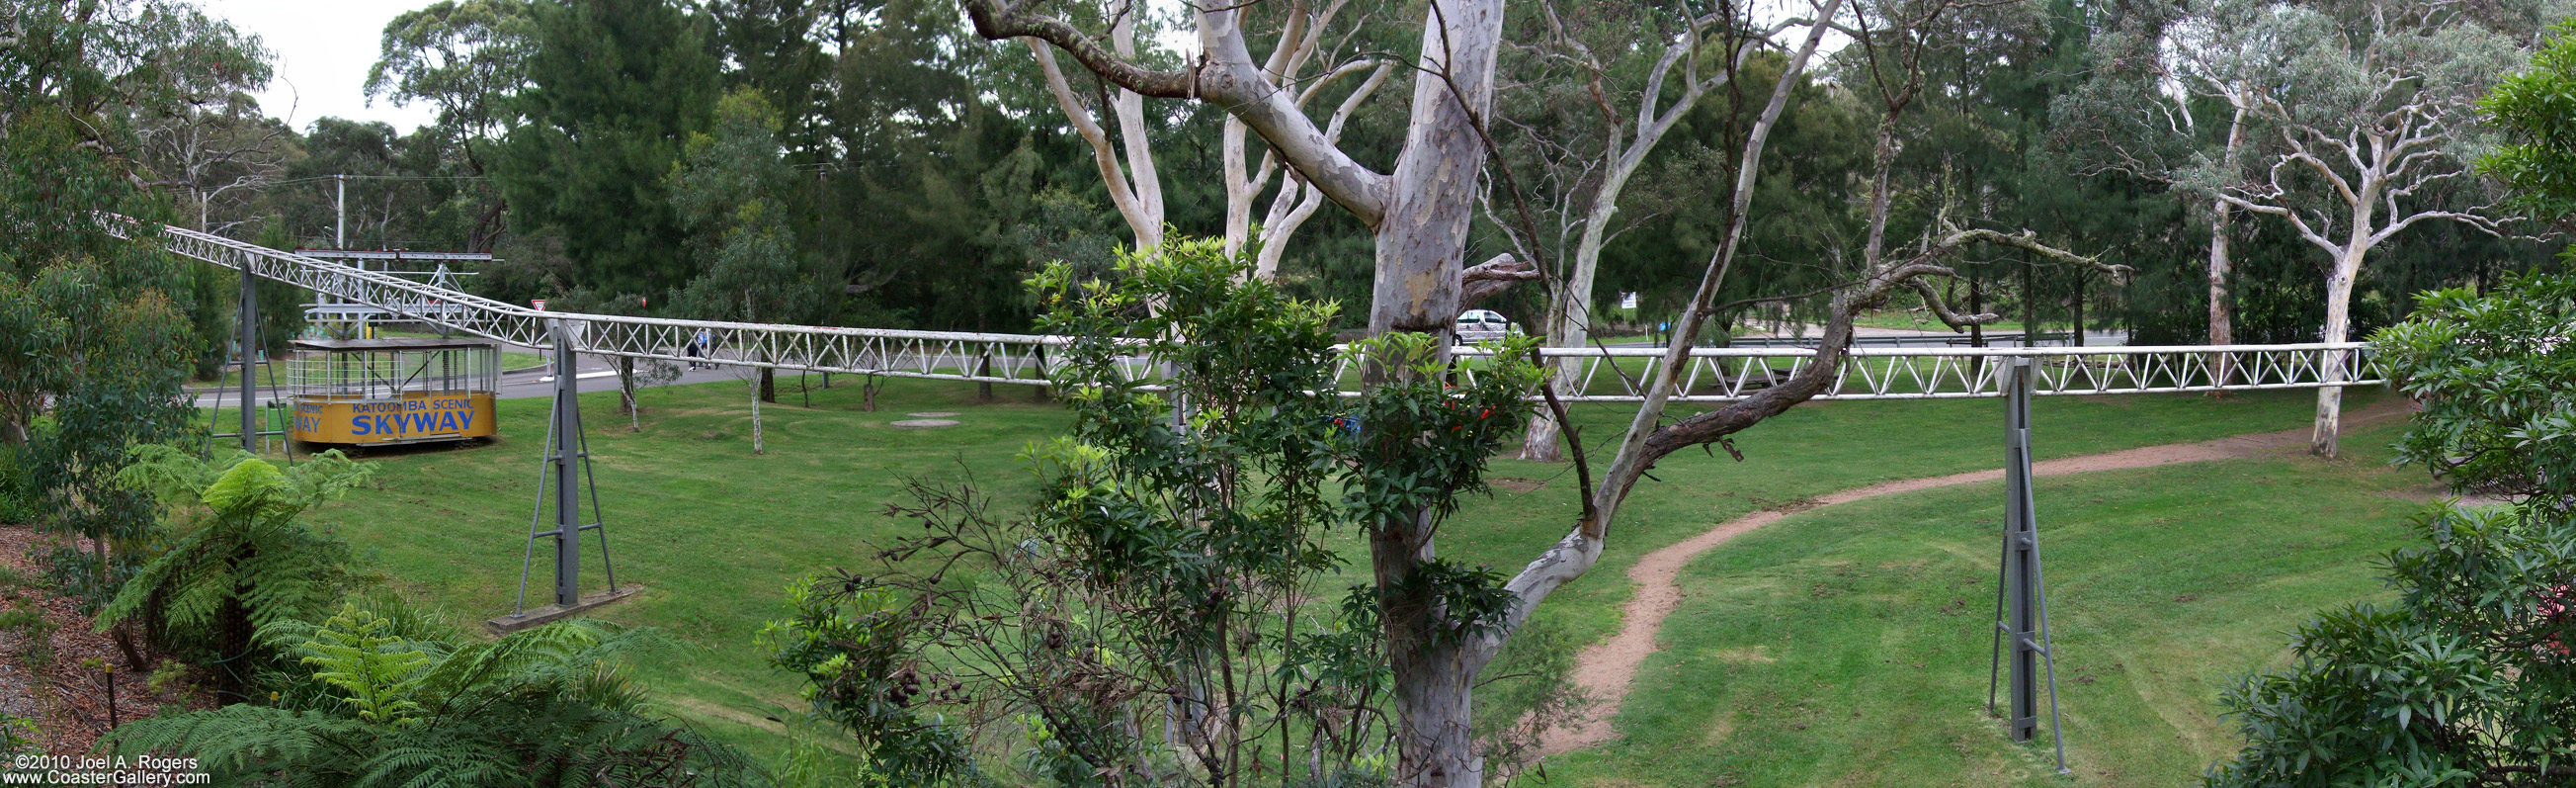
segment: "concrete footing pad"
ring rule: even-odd
[[[646,590],[641,586],[628,586],[615,591],[604,591],[584,596],[578,604],[568,607],[552,605],[529,609],[519,614],[501,616],[487,620],[487,628],[497,634],[507,634],[573,617],[599,607],[620,601]]]

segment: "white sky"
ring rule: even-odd
[[[212,16],[229,20],[238,30],[257,35],[274,54],[274,77],[268,89],[256,95],[265,113],[285,119],[296,131],[307,131],[315,119],[327,116],[388,123],[403,134],[435,121],[435,110],[426,103],[400,107],[384,99],[370,103],[364,92],[365,76],[377,59],[383,27],[399,14],[427,6],[436,0],[200,0]],[[1770,19],[1810,11],[1801,0],[1767,0],[1757,15]],[[1185,53],[1196,50],[1195,35],[1186,31],[1168,31],[1160,43]],[[1158,10],[1175,14],[1180,6],[1176,0],[1150,0]],[[1823,49],[1830,52],[1842,43],[1838,34]]]
[[[273,80],[267,90],[256,95],[268,115],[282,118],[301,133],[316,119],[327,116],[388,123],[404,134],[435,121],[435,109],[419,102],[405,108],[380,99],[370,106],[363,89],[367,73],[378,57],[382,30],[396,15],[429,5],[435,0],[201,0],[211,16],[229,20],[238,30],[258,36],[275,55]]]

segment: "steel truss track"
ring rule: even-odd
[[[1068,343],[1064,337],[734,323],[539,311],[403,278],[165,225],[157,238],[170,253],[402,314],[417,321],[524,346],[548,345],[548,321],[568,321],[582,354],[688,362],[687,348],[702,330],[715,350],[714,363],[790,370],[1033,385],[1047,383],[1047,353]],[[1820,400],[1847,400],[2003,397],[2003,359],[2036,357],[2036,395],[2086,395],[2307,388],[2384,383],[2386,373],[2364,342],[2279,345],[1997,348],[1853,348]],[[1814,350],[1794,348],[1697,348],[1688,358],[1679,402],[1720,402],[1744,399],[1795,374],[1813,361]],[[1578,385],[1561,397],[1575,402],[1636,402],[1664,359],[1662,348],[1543,348],[1545,359],[1574,359]],[[138,225],[126,217],[106,215],[102,222],[119,237],[132,237]],[[1471,379],[1486,351],[1462,348],[1462,373]],[[1124,367],[1140,376],[1158,375],[1162,366],[1142,357]],[[1339,378],[1346,394],[1356,391],[1359,377],[1345,366]]]
[[[2013,358],[2034,358],[2036,395],[2091,395],[2312,388],[2329,385],[2373,385],[2385,382],[2386,371],[2364,342],[2277,345],[1930,348],[1851,348],[1837,373],[1835,383],[1814,398],[1828,400],[1929,399],[2005,396],[2007,384],[2002,368]],[[1806,369],[1816,353],[1810,348],[1695,348],[1680,378],[1683,393],[1671,399],[1686,402],[1721,402],[1745,399]],[[1575,393],[1560,396],[1567,401],[1630,402],[1642,400],[1643,386],[1665,362],[1663,348],[1544,348],[1540,354],[1551,359],[1572,359],[1577,367]],[[1466,375],[1473,376],[1476,364],[1463,365]],[[1462,351],[1461,355],[1483,355],[1482,351]]]

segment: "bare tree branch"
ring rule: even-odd
[[[1326,139],[1323,130],[1296,107],[1293,94],[1278,87],[1248,55],[1238,9],[1201,9],[1195,11],[1203,53],[1191,68],[1167,71],[1146,68],[1124,59],[1065,20],[1026,10],[1030,0],[963,0],[977,34],[987,39],[1036,38],[1056,45],[1105,80],[1143,96],[1204,101],[1221,106],[1240,119],[1278,150],[1283,160],[1334,201],[1348,209],[1365,224],[1374,228],[1383,217],[1387,176],[1368,170]]]

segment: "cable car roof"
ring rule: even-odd
[[[457,338],[400,338],[333,340],[294,340],[290,343],[297,348],[331,351],[407,350],[413,351],[447,349],[497,348],[499,343],[488,339],[461,337]]]

